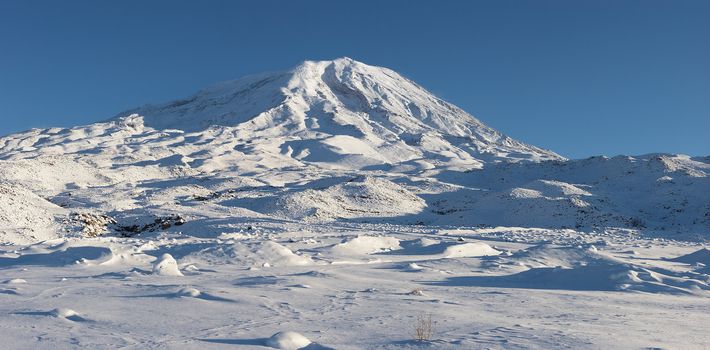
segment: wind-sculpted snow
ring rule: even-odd
[[[503,286],[515,288],[539,288],[548,289],[617,291],[623,290],[677,294],[697,294],[710,297],[710,286],[706,276],[690,273],[684,273],[658,268],[651,268],[624,261],[599,252],[593,245],[589,248],[579,247],[553,247],[543,245],[530,248],[508,257],[499,257],[496,263],[500,265],[525,266],[530,267],[522,272],[500,276],[455,277],[441,283],[456,285],[487,286]]]
[[[34,129],[0,138],[0,336],[3,348],[216,348],[227,347],[333,349],[505,348],[509,349],[700,348],[708,343],[710,281],[707,243],[710,236],[710,157],[659,154],[566,160],[556,154],[508,138],[393,71],[345,59],[305,63],[289,71],[264,74],[222,83],[182,100],[134,109],[103,122],[69,128]],[[435,326],[432,341],[413,342],[414,324],[429,314]]]

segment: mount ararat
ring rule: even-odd
[[[258,349],[576,349],[705,348],[709,342],[710,254],[706,247],[710,230],[710,157],[665,154],[567,159],[551,151],[512,139],[391,70],[342,58],[330,61],[307,61],[287,71],[256,75],[215,85],[181,100],[139,107],[90,125],[32,130],[0,137],[0,330],[3,348]],[[412,341],[412,334],[428,334],[426,341]],[[433,332],[419,332],[429,319]]]

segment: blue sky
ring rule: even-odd
[[[258,72],[285,69],[307,59],[328,59],[346,56],[371,64],[392,68],[510,136],[577,159],[593,155],[639,154],[661,152],[710,155],[710,1],[601,0],[549,1],[229,1],[61,1],[2,0],[0,10],[0,135],[35,127],[70,126],[104,120],[127,108],[184,97],[212,83]]]

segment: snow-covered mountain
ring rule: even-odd
[[[331,61],[307,61],[288,71],[252,76],[219,84],[187,98],[155,106],[146,106],[121,113],[119,117],[137,114],[144,117],[145,125],[158,129],[178,129],[190,132],[204,130],[214,125],[233,126],[234,139],[257,143],[267,138],[271,144],[265,147],[274,153],[286,153],[297,159],[314,162],[334,162],[366,165],[393,164],[418,161],[446,162],[468,167],[480,165],[480,161],[528,159],[534,160],[563,159],[555,153],[516,141],[488,127],[461,109],[436,97],[420,86],[389,69],[367,65],[348,58],[342,58]]]
[[[290,349],[504,349],[701,348],[709,342],[710,253],[710,157],[659,154],[566,160],[554,153],[513,140],[392,71],[345,59],[306,63],[286,72],[260,75],[223,83],[183,100],[130,110],[102,122],[69,128],[34,129],[0,138],[0,305],[0,335],[4,348],[78,348],[195,349],[232,347]],[[426,328],[428,319],[435,325],[431,341],[410,341],[411,335]]]
[[[569,161],[552,152],[518,142],[490,128],[462,110],[438,98],[396,72],[343,58],[330,61],[307,61],[288,71],[254,76],[222,83],[182,100],[130,110],[104,122],[70,128],[35,129],[0,138],[0,177],[9,190],[0,192],[0,200],[7,201],[12,197],[23,203],[47,202],[40,205],[19,205],[7,210],[5,234],[29,240],[57,236],[57,227],[50,224],[82,211],[141,220],[147,217],[193,213],[204,218],[227,215],[262,216],[311,221],[366,220],[434,225],[507,225],[558,228],[597,229],[605,227],[682,231],[700,237],[710,225],[709,179],[710,165],[706,158],[666,155],[609,158]],[[32,208],[42,208],[41,215],[33,215]],[[203,198],[199,207],[192,199]],[[14,222],[26,223],[24,229]]]

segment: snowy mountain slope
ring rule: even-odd
[[[707,247],[710,235],[710,158],[661,154],[565,160],[555,154],[511,140],[389,70],[341,59],[333,61],[307,62],[287,72],[265,74],[220,84],[185,100],[133,110],[103,122],[69,128],[34,129],[0,138],[0,293],[0,333],[4,348],[139,348],[251,348],[366,349],[505,349],[699,348],[708,343],[710,281]],[[411,341],[415,320],[429,314],[436,326],[432,341]]]
[[[0,159],[22,159],[43,156],[79,156],[114,168],[122,164],[157,165],[185,165],[203,172],[216,171],[235,166],[236,157],[244,168],[301,166],[309,164],[327,168],[418,171],[439,167],[461,170],[480,168],[484,162],[503,161],[563,159],[554,153],[516,141],[486,126],[464,111],[435,97],[419,86],[388,69],[370,66],[345,58],[332,61],[306,62],[287,72],[258,75],[216,85],[186,99],[155,106],[146,106],[122,113],[111,121],[67,129],[38,129],[0,138]]]
[[[532,160],[561,159],[557,154],[513,140],[486,126],[463,110],[436,97],[418,85],[389,69],[371,66],[346,58],[330,61],[307,61],[289,71],[248,77],[214,86],[185,99],[155,106],[147,106],[120,113],[119,117],[135,114],[144,116],[146,125],[159,129],[181,129],[189,132],[203,130],[213,125],[236,126],[235,137],[256,142],[261,138],[283,138],[280,149],[299,159],[317,162],[330,162],[344,155],[359,155],[365,164],[395,164],[417,159],[429,159],[455,160],[465,165],[476,165],[479,161],[528,159]]]
[[[136,217],[135,212],[151,208],[147,218],[176,212],[195,213],[211,205],[205,217],[235,212],[311,220],[365,220],[372,218],[408,223],[474,225],[595,228],[606,227],[682,231],[704,236],[710,224],[708,159],[666,155],[603,158],[567,161],[550,152],[511,140],[394,72],[344,58],[332,61],[306,62],[287,72],[263,74],[216,85],[187,99],[156,106],[145,106],[122,114],[109,121],[71,128],[36,129],[0,138],[0,179],[30,190],[70,210],[109,213],[117,217]],[[389,181],[402,184],[422,200],[386,195]],[[352,187],[352,180],[362,175],[371,176],[373,186]],[[207,197],[199,209],[190,201],[192,197]],[[370,205],[365,199],[374,195],[384,201]],[[214,189],[204,187],[206,180]]]
[[[612,158],[596,157],[581,160],[524,164],[498,164],[467,173],[446,172],[437,176],[440,180],[464,186],[460,194],[453,196],[465,199],[441,202],[433,197],[429,200],[436,203],[431,209],[436,212],[455,212],[458,216],[456,223],[523,226],[584,228],[605,227],[622,227],[683,233],[690,237],[696,236],[705,237],[710,229],[710,163],[704,162],[705,158],[695,158],[679,155],[654,154],[636,157],[621,156]],[[451,221],[451,217],[431,219],[435,222]]]

